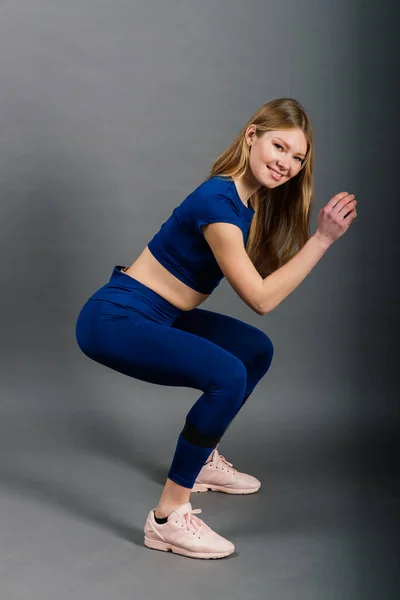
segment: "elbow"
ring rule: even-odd
[[[271,308],[266,302],[265,298],[263,298],[257,297],[255,302],[253,302],[253,307],[255,311],[258,315],[263,316],[270,312]]]
[[[259,302],[256,307],[256,312],[261,316],[263,316],[271,312],[277,306],[272,305],[269,301],[268,305],[264,300],[263,302]]]
[[[266,294],[265,290],[264,285],[262,285],[256,296],[254,304],[255,306],[254,310],[258,315],[263,316],[269,313],[272,309],[270,301],[269,294]]]
[[[253,306],[253,310],[260,316],[263,316],[269,313],[270,311],[271,310],[264,305],[256,304],[258,305]]]
[[[258,296],[257,301],[258,306],[257,311],[261,316],[265,315],[273,311],[280,303],[281,299],[277,298],[277,295],[270,289],[266,294],[265,287],[261,296],[262,297]]]

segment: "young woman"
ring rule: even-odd
[[[198,308],[209,296],[224,276],[243,301],[260,316],[269,313],[301,283],[335,240],[344,234],[356,216],[354,195],[342,192],[334,196],[319,213],[317,231],[310,237],[309,223],[313,192],[313,170],[314,136],[311,122],[302,106],[295,99],[284,98],[265,103],[251,118],[228,149],[216,160],[207,179],[178,206],[130,267],[115,265],[108,283],[90,297],[81,310],[76,325],[76,340],[83,353],[93,360],[128,376],[155,384],[199,389],[202,394],[187,414],[157,507],[149,512],[144,529],[146,547],[197,558],[221,558],[231,554],[236,547],[195,516],[201,509],[192,510],[190,492],[213,490],[234,494],[252,494],[262,485],[255,477],[238,471],[218,452],[218,444],[228,427],[269,367],[273,356],[273,344],[264,332],[235,318]]]

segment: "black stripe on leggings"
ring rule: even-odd
[[[186,440],[194,445],[207,448],[214,448],[220,441],[222,436],[212,436],[204,434],[198,431],[191,425],[186,421],[185,424],[181,433],[181,434]]]

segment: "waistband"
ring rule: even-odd
[[[126,267],[122,265],[115,265],[108,283],[101,288],[90,297],[90,300],[104,300],[131,310],[138,312],[144,316],[159,323],[171,325],[176,318],[182,314],[183,310],[176,307],[144,284],[122,271]]]

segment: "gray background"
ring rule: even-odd
[[[398,569],[398,470],[394,458],[397,449],[398,405],[397,281],[398,241],[397,205],[398,117],[395,92],[398,10],[391,3],[314,0],[268,3],[262,0],[176,1],[4,0],[0,8],[0,113],[2,369],[1,373],[0,554],[1,599],[7,600],[204,598],[305,600],[397,598],[400,591]],[[262,318],[251,311],[224,281],[203,307],[234,316],[265,330],[276,346],[272,366],[221,443],[221,452],[239,469],[256,475],[264,484],[257,495],[239,497],[212,493],[192,495],[192,506],[202,508],[204,521],[235,543],[238,552],[223,561],[200,561],[149,550],[143,546],[143,526],[148,511],[156,505],[186,413],[201,393],[196,390],[156,386],[125,377],[85,358],[75,343],[75,321],[85,300],[109,279],[114,264],[131,264],[175,207],[204,179],[212,162],[229,145],[245,122],[263,103],[282,96],[297,98],[311,115],[316,133],[316,204],[312,224],[315,232],[317,211],[342,189],[357,194],[359,218],[302,283],[274,312]]]

